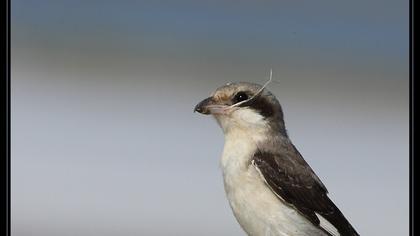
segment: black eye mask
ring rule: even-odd
[[[234,104],[247,100],[249,97],[247,93],[242,91],[240,92],[239,92],[234,96],[233,101]]]

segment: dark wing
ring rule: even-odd
[[[293,145],[292,145],[281,153],[267,153],[259,151],[253,155],[253,163],[257,168],[264,178],[266,182],[274,193],[292,205],[311,222],[316,226],[320,227],[320,220],[315,213],[319,214],[335,227],[341,235],[345,236],[349,235],[359,235],[327,195],[328,191]]]

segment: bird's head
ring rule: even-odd
[[[246,82],[238,82],[236,83],[230,83],[218,88],[207,98],[197,104],[194,110],[202,114],[211,115],[215,117],[225,134],[232,130],[241,129],[245,129],[251,132],[266,129],[286,135],[283,118],[283,113],[280,104],[274,95],[260,85]]]

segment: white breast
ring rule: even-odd
[[[251,163],[251,158],[257,147],[254,140],[250,139],[248,134],[240,130],[225,134],[225,144],[221,162],[221,166],[223,173],[225,190],[231,207],[236,218],[244,230],[250,235],[256,236],[281,235],[309,235],[313,236],[320,235],[326,235],[320,230],[314,226],[294,209],[289,205],[278,198],[267,186],[257,170]]]

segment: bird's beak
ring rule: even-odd
[[[214,100],[213,97],[208,97],[196,105],[194,109],[194,112],[198,112],[202,114],[208,115],[209,114],[217,115],[218,114],[225,114],[225,113],[227,110],[228,106],[224,105],[217,104]]]
[[[209,105],[214,104],[213,100],[212,102],[212,97],[208,97],[197,104],[194,109],[194,112],[198,112],[202,114],[210,114],[210,110],[208,108]]]

